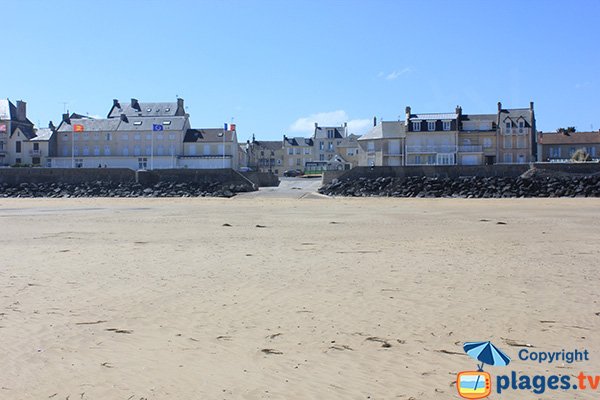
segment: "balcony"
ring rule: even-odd
[[[431,146],[406,146],[406,153],[419,153],[423,154],[428,153],[454,153],[457,151],[457,147],[453,145],[435,145]]]
[[[29,150],[29,155],[33,157],[41,157],[42,155],[42,151],[40,150]]]
[[[483,146],[475,145],[460,145],[458,149],[459,152],[483,152]]]

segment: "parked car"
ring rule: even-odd
[[[295,177],[303,175],[303,173],[302,171],[298,169],[293,169],[295,170],[288,170],[284,171],[283,176],[286,177]]]
[[[253,171],[252,168],[248,167],[241,167],[239,168],[240,172],[249,172]]]

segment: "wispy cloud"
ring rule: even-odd
[[[289,128],[290,131],[308,134],[312,134],[314,131],[314,124],[317,123],[321,126],[339,126],[346,122],[348,123],[348,127],[349,133],[362,134],[366,133],[371,125],[371,119],[350,119],[347,113],[343,110],[335,110],[337,111],[315,113],[305,117],[298,118]]]
[[[584,82],[575,84],[575,88],[577,89],[581,89],[588,88],[592,86],[592,83],[588,81]]]
[[[401,76],[409,73],[413,71],[414,70],[410,67],[406,67],[399,70],[395,70],[391,72],[387,73],[381,72],[378,75],[378,77],[388,80],[395,80]]]

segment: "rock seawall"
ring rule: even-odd
[[[444,197],[477,198],[539,197],[600,197],[600,175],[580,176],[576,177],[552,176],[522,176],[517,178],[497,177],[466,177],[452,178],[408,177],[398,178],[394,177],[360,178],[351,180],[335,181],[320,188],[319,193],[332,196],[343,196],[366,197],[370,196],[391,197]]]
[[[16,184],[0,183],[0,197],[48,197],[52,198],[71,197],[232,197],[236,193],[254,190],[247,185],[239,184],[224,184],[218,181],[208,182],[186,182],[182,183],[170,182],[162,182],[146,186],[135,182],[125,183],[117,183],[101,181],[84,183],[24,183]]]

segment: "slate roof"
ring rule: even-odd
[[[497,118],[497,114],[463,114],[461,117],[461,121],[489,121],[496,122]]]
[[[15,105],[11,101],[7,99],[0,99],[0,120],[10,120],[14,122],[20,122],[25,124],[29,124],[34,125],[27,117],[25,121],[17,121],[17,109]]]
[[[513,122],[517,122],[518,118],[523,118],[527,122],[527,126],[530,127],[531,125],[531,112],[529,108],[524,108],[520,109],[501,109],[500,116],[499,120],[501,124],[508,116]]]
[[[560,133],[539,133],[539,143],[544,145],[561,144],[600,144],[600,131],[595,131],[593,132],[577,132],[571,133],[567,135]]]
[[[454,113],[421,113],[419,114],[411,114],[410,116],[410,120],[451,120],[456,119],[458,118],[458,114]]]
[[[295,146],[311,146],[311,148],[314,144],[314,142],[312,138],[297,137],[289,138],[291,137],[285,137],[284,135],[284,141],[288,143],[288,145]]]
[[[127,117],[127,121],[119,120],[117,131],[153,131],[153,125],[162,125],[164,131],[179,131],[184,130],[187,119],[186,117]],[[114,119],[108,119],[109,122]]]
[[[99,119],[83,118],[81,119],[71,119],[71,125],[63,122],[59,125],[58,130],[60,132],[69,132],[73,131],[73,126],[76,124],[82,125],[84,128],[84,132],[96,132],[100,131],[105,132],[114,132],[118,127],[121,119]]]
[[[184,139],[184,143],[211,142],[223,142],[223,140],[226,142],[232,142],[234,137],[235,131],[226,131],[222,128],[208,128],[204,129],[187,129]],[[218,135],[224,133],[225,139],[221,136]]]
[[[282,142],[280,141],[254,141],[253,144],[262,148],[273,151],[281,150],[282,148]]]
[[[366,134],[357,139],[360,141],[367,140],[375,140],[379,139],[388,138],[392,139],[405,137],[405,123],[402,121],[382,121],[381,123],[374,127]]]
[[[34,141],[47,141],[51,139],[52,135],[54,132],[49,128],[39,128],[35,133],[37,136],[29,140]]]
[[[108,114],[108,118],[119,118],[122,113],[128,116],[156,117],[173,116],[177,115],[182,116],[185,114],[184,110],[178,110],[178,102],[138,102],[141,110],[131,107],[131,101],[127,101],[125,102],[119,102],[120,108],[113,105]]]
[[[334,136],[333,138],[337,139],[341,139],[344,137],[345,133],[344,127],[327,127],[323,126],[323,127],[320,126],[315,128],[314,138],[317,139],[328,139],[327,132],[329,130],[334,130]]]

